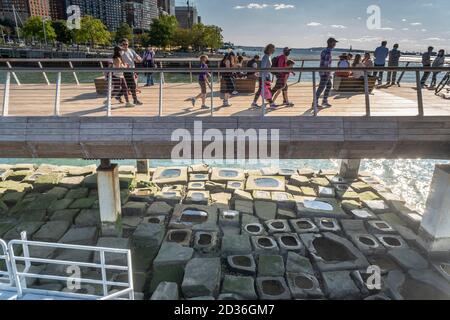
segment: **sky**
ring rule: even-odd
[[[368,50],[373,49],[379,45],[382,40],[387,40],[391,46],[397,42],[404,51],[424,51],[430,44],[437,49],[445,49],[450,53],[450,0],[340,0],[229,0],[190,0],[196,5],[204,23],[217,25],[222,27],[225,41],[230,41],[236,45],[251,46],[263,46],[269,43],[273,43],[280,47],[288,46],[296,48],[323,47],[328,37],[333,36],[340,41],[338,47]],[[177,5],[187,5],[185,0],[177,0]]]

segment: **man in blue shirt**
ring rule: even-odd
[[[316,97],[315,102],[318,103],[319,99],[323,92],[324,92],[322,107],[327,108],[332,106],[329,104],[328,99],[332,87],[331,76],[331,72],[320,72],[320,83],[318,88],[316,92]],[[330,68],[332,65],[332,51],[336,46],[338,42],[335,38],[329,38],[327,42],[327,48],[322,51],[321,53],[320,68]],[[313,102],[313,109],[315,106]]]
[[[384,68],[386,64],[386,60],[389,54],[389,50],[387,47],[387,41],[383,41],[381,45],[381,46],[376,49],[374,54],[375,58],[375,61],[374,66],[377,67],[382,67]],[[378,77],[378,84],[382,86],[383,76],[383,71],[379,71],[381,72],[375,72],[373,76]]]

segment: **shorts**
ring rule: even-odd
[[[284,91],[282,92],[286,92],[288,91],[287,80],[284,78],[277,78],[276,84],[272,90],[274,93],[280,90]]]
[[[203,94],[207,94],[207,88],[206,81],[201,81],[200,79],[199,84],[199,85],[201,89],[201,93]]]

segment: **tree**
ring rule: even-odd
[[[191,34],[192,32],[192,44],[193,48],[200,51],[209,47],[211,50],[220,48],[222,46],[223,42],[222,30],[220,27],[212,25],[205,25],[201,24],[195,24],[192,29]]]
[[[176,31],[178,27],[178,22],[176,18],[177,17],[164,15],[158,18],[153,19],[150,29],[149,34],[150,40],[150,44],[160,47],[165,48],[173,44],[175,38],[174,37]]]
[[[29,39],[37,38],[43,42],[46,38],[48,42],[56,40],[56,34],[55,30],[52,25],[52,22],[48,20],[43,21],[42,17],[36,16],[28,18],[24,24],[22,28],[22,32],[25,37]]]
[[[95,19],[90,16],[84,16],[81,21],[81,29],[76,29],[74,33],[75,37],[75,41],[80,44],[85,43],[90,43],[94,47],[97,45],[106,45],[110,43],[111,39],[111,35],[106,26],[99,19]]]
[[[186,50],[191,46],[193,41],[192,37],[192,33],[190,29],[184,29],[180,28],[175,32],[173,44],[180,47],[181,49]]]
[[[122,23],[117,29],[114,36],[114,39],[116,43],[117,43],[121,42],[119,41],[125,38],[131,41],[132,41],[134,36],[133,33],[133,29],[126,23]]]
[[[218,49],[222,47],[223,43],[222,29],[217,26],[211,25],[205,27],[205,38],[204,42],[207,48],[209,48],[213,51],[214,49]]]
[[[74,32],[67,27],[67,22],[63,20],[52,21],[52,26],[54,29],[56,33],[56,41],[61,42],[59,43],[69,44],[73,42],[74,38]]]

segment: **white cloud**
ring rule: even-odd
[[[281,3],[272,5],[267,4],[263,3],[250,3],[246,5],[238,5],[233,8],[237,10],[248,9],[252,10],[253,9],[259,10],[268,8],[272,8],[275,10],[280,10],[293,9],[297,8],[293,5]]]
[[[331,25],[332,28],[337,29],[347,29],[347,27],[343,25]]]
[[[414,22],[409,24],[412,26],[419,26],[423,24],[420,22]]]
[[[402,28],[403,31],[409,31],[409,28]]]
[[[394,28],[390,27],[383,27],[378,30],[387,31],[391,31],[396,30]]]
[[[263,9],[268,7],[270,5],[265,4],[252,3],[242,6],[235,6],[234,9]]]
[[[322,24],[318,22],[311,22],[307,24],[307,26],[314,27],[322,26]]]
[[[275,10],[293,9],[297,8],[293,5],[285,4],[275,4],[274,6]]]
[[[441,38],[435,37],[430,37],[432,38],[423,39],[423,41],[444,41],[446,40]]]

